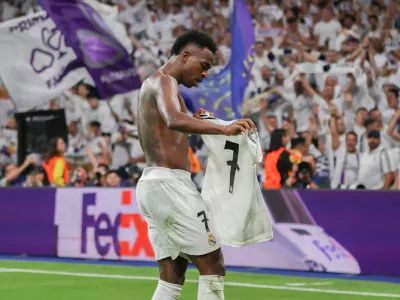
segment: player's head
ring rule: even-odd
[[[217,48],[216,44],[210,36],[198,30],[189,30],[179,37],[175,42],[171,50],[171,55],[176,56],[182,65],[181,82],[184,86],[189,87],[197,86],[207,75],[207,71],[211,68]]]

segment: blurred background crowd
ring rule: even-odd
[[[282,188],[399,189],[400,125],[399,93],[400,83],[400,4],[398,0],[246,0],[254,25],[256,41],[254,63],[251,72],[251,79],[245,93],[245,103],[249,104],[245,114],[256,122],[264,154],[264,160],[258,167],[260,184],[265,188]],[[68,128],[68,141],[58,138],[51,139],[47,152],[28,156],[23,164],[17,165],[18,133],[12,102],[3,87],[0,91],[0,186],[135,186],[145,164],[145,157],[138,140],[135,123],[139,90],[101,100],[91,81],[81,82],[40,109],[53,110],[64,109]],[[143,81],[169,59],[170,49],[175,39],[188,29],[200,29],[213,37],[219,47],[211,74],[219,71],[229,62],[231,53],[230,18],[233,7],[231,0],[186,0],[176,1],[115,0],[101,2],[119,7],[119,22],[124,24],[131,43],[124,46],[131,52]],[[200,190],[207,162],[207,150],[199,136],[191,136],[189,154],[192,162],[193,179]],[[34,0],[4,0],[0,5],[0,20],[5,21],[41,10]]]

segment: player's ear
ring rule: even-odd
[[[186,63],[189,59],[191,55],[192,54],[186,51],[184,51],[181,55],[181,61],[184,63]]]

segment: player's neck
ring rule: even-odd
[[[178,58],[173,56],[169,61],[165,64],[160,69],[161,72],[174,78],[177,80],[178,84],[181,84],[182,82],[182,71],[180,70]]]

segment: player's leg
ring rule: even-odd
[[[175,260],[171,260],[173,259],[169,257],[158,261],[159,270],[160,274],[160,279],[157,286],[156,290],[153,296],[152,300],[172,300],[179,299],[185,279],[185,275],[188,263],[186,259],[179,257]]]
[[[166,180],[162,179],[158,180],[153,178],[150,180],[145,178],[150,171],[145,171],[136,188],[136,195],[138,206],[148,225],[148,236],[154,250],[155,257],[158,262],[160,278],[152,300],[172,300],[179,299],[184,281],[188,262],[187,260],[179,256],[182,240],[186,231],[178,230],[184,227],[177,220],[178,211],[176,200],[184,196],[177,197],[174,191],[175,190],[176,180],[170,183]],[[158,174],[153,172],[152,177]]]
[[[200,194],[196,191],[197,194],[192,196],[194,200],[191,201],[191,213],[186,216],[185,223],[190,230],[187,236],[185,246],[182,252],[186,254],[200,272],[198,295],[198,300],[219,300],[224,299],[224,286],[225,266],[220,244],[220,240],[214,223],[214,219],[210,212],[208,211]]]
[[[183,285],[185,281],[185,275],[187,268],[188,264],[188,260],[184,258],[179,256],[178,258],[174,260],[170,257],[158,261],[160,277],[161,280],[171,283],[176,284]]]
[[[189,256],[191,260],[196,267],[200,273],[198,291],[198,300],[219,300],[224,299],[224,279],[226,271],[222,252],[220,247],[219,249],[207,254],[199,256]]]

